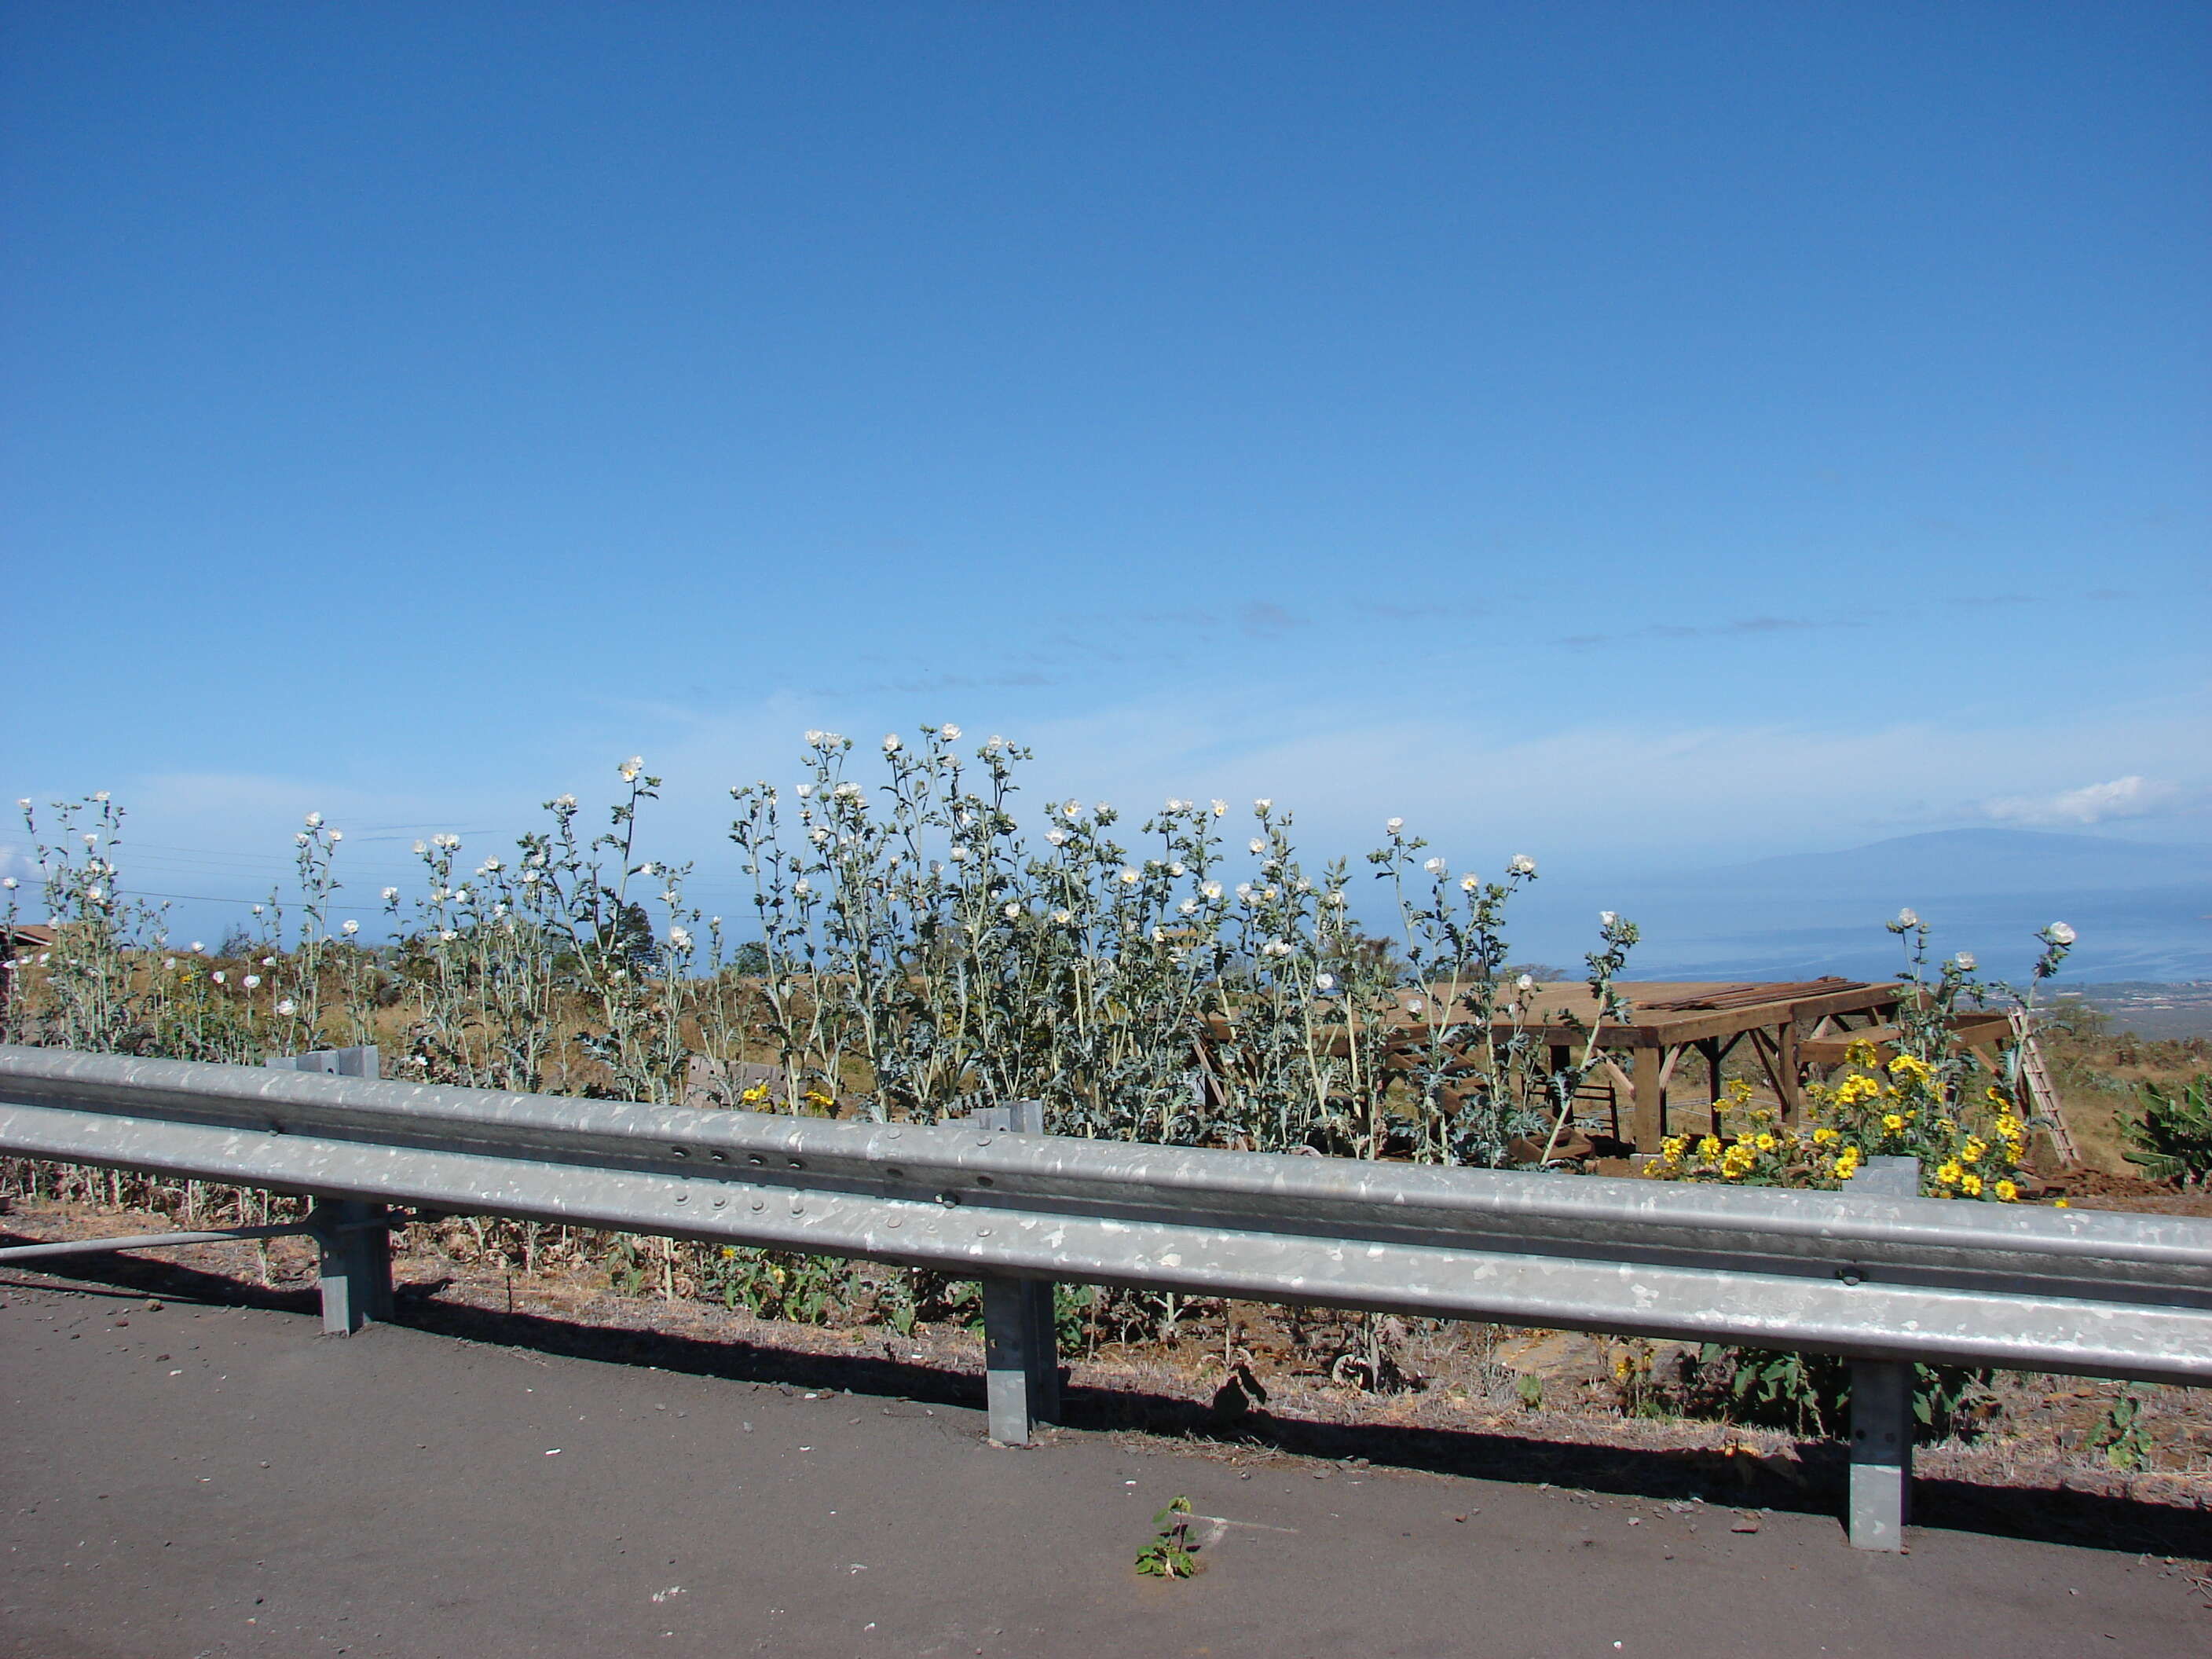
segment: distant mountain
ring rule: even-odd
[[[1808,880],[1834,891],[1876,890],[1899,895],[1899,902],[1911,903],[1910,890],[1919,889],[1948,897],[1973,894],[2125,890],[2212,884],[2212,848],[2136,842],[2093,836],[1993,829],[1932,832],[1891,839],[1845,851],[1772,857],[1711,872],[1708,880],[1734,880],[1753,889],[1796,888]]]
[[[1934,954],[1972,951],[1988,973],[2021,976],[2035,957],[2034,930],[2055,920],[2075,927],[2080,943],[2063,971],[2068,979],[2185,980],[2212,977],[2212,848],[2148,844],[2098,836],[2005,830],[1970,830],[1909,836],[1833,853],[1785,855],[1700,872],[1536,887],[1521,906],[1513,940],[1519,955],[1571,962],[1588,948],[1595,908],[1613,908],[1639,923],[1643,939],[1632,957],[1632,976],[1653,978],[1794,977],[1829,971],[1863,977],[1897,972],[1903,952],[1882,925],[1908,905],[1930,924]]]

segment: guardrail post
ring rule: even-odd
[[[1851,1364],[1848,1528],[1850,1546],[1859,1549],[1896,1553],[1905,1549],[1903,1529],[1909,1518],[1913,1435],[1912,1403],[1914,1366],[1901,1361],[1854,1360]],[[1850,1182],[1850,1189],[1890,1197],[1917,1197],[1920,1192],[1918,1160],[1905,1156],[1868,1158]]]
[[[989,1438],[1003,1445],[1030,1443],[1035,1423],[1055,1420],[1059,1414],[1057,1358],[1052,1314],[1052,1285],[1048,1281],[1022,1279],[1003,1275],[987,1275],[981,1279],[986,1338]]]
[[[366,1323],[390,1320],[392,1310],[392,1288],[386,1206],[362,1200],[342,1200],[317,1201],[308,1218],[320,1248],[319,1284],[324,1333],[331,1335],[349,1335]]]
[[[1060,1407],[1054,1285],[1048,1280],[987,1273],[981,1279],[985,1324],[989,1439],[1003,1445],[1030,1444],[1035,1423],[1058,1421]],[[963,1120],[976,1126],[1018,1133],[1043,1133],[1043,1103],[1025,1099],[974,1111]]]
[[[324,1334],[347,1336],[370,1322],[389,1320],[393,1308],[387,1208],[384,1204],[356,1200],[318,1200],[307,1219],[319,1246],[319,1283]],[[267,1067],[368,1079],[380,1076],[379,1049],[373,1044],[267,1058]]]

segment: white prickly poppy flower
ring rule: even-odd
[[[618,773],[622,780],[626,782],[634,781],[642,770],[642,760],[641,756],[631,756],[620,764]]]
[[[1516,854],[1510,860],[1509,868],[1514,873],[1523,875],[1533,875],[1536,873],[1537,867],[1535,860],[1528,854]]]
[[[361,927],[357,920],[348,919],[342,924],[341,931],[346,937],[351,937],[358,933]]]
[[[249,991],[258,988],[262,981],[259,975],[249,974],[241,978],[241,987]]]
[[[1395,836],[1400,834],[1404,826],[1404,820],[1397,816],[1386,820],[1385,829],[1388,835]]]
[[[939,727],[939,735],[944,741],[957,741],[962,735],[961,728],[957,724],[946,723]]]
[[[2057,945],[2070,946],[2075,942],[2077,936],[2075,930],[2070,926],[2062,921],[2053,921],[2045,930],[2051,942]]]

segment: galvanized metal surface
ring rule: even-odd
[[[1913,1447],[1913,1367],[1903,1362],[1861,1358],[1851,1361],[1849,1480],[1846,1508],[1847,1535],[1855,1548],[1893,1553],[1904,1549],[1904,1531],[1908,1517]],[[1902,1157],[1877,1157],[1867,1159],[1852,1178],[1854,1186],[1894,1197],[1916,1197],[1921,1180],[1917,1159]]]
[[[18,1153],[247,1182],[332,1196],[867,1257],[975,1274],[1073,1280],[1848,1354],[2200,1383],[2212,1382],[2212,1224],[2173,1218],[2036,1210],[1843,1194],[1715,1189],[1087,1142],[962,1126],[872,1125],[524,1096],[31,1049],[0,1048],[0,1146]]]
[[[313,1230],[301,1224],[194,1231],[185,1231],[90,1240],[59,1241],[40,1244],[0,1248],[0,1264],[118,1251],[177,1247],[212,1243],[245,1242],[304,1235]]]

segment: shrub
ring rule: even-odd
[[[2121,1132],[2130,1148],[2122,1154],[2152,1179],[2212,1185],[2212,1073],[2201,1075],[2169,1091],[2148,1082],[2138,1090],[2142,1116],[2121,1121]]]

